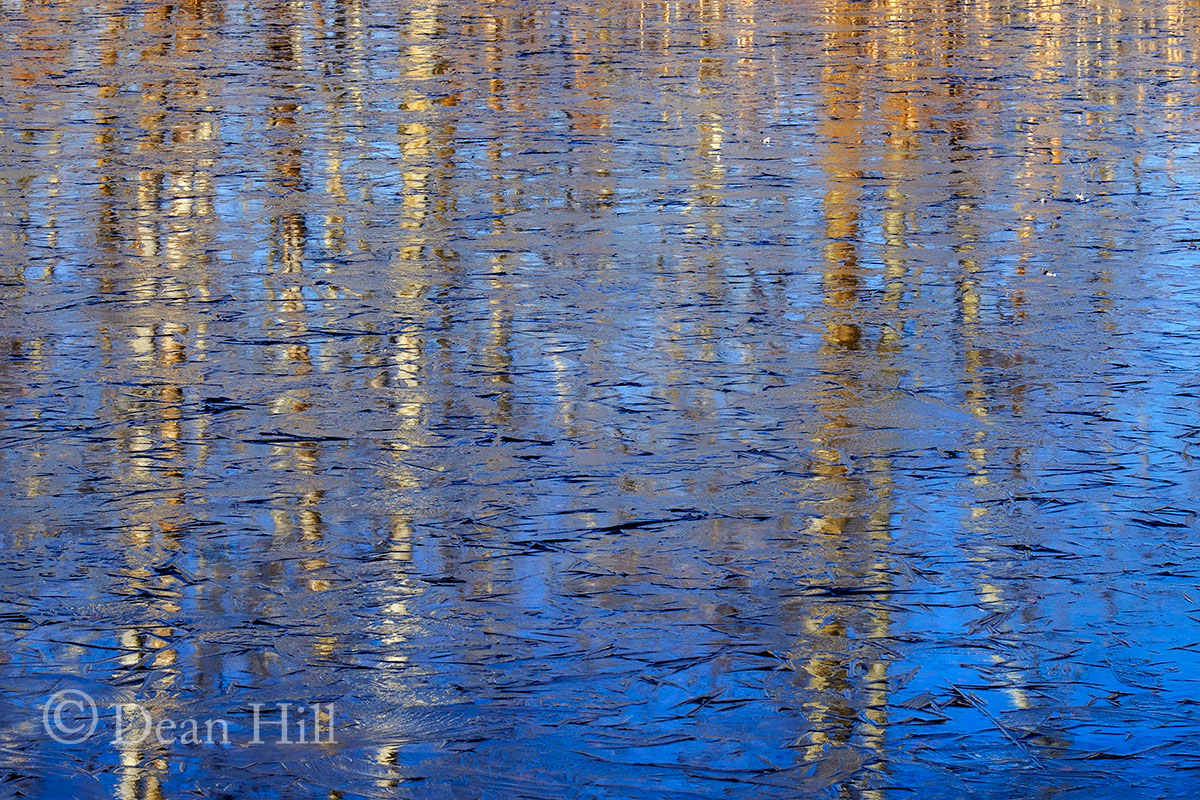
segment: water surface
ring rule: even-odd
[[[1200,19],[1195,2],[668,1],[250,0],[0,0],[0,798],[30,798],[966,798],[1181,798],[1200,789],[1200,559],[1195,441],[1200,437]],[[160,719],[228,718],[231,746],[112,742],[112,707],[134,702]],[[332,704],[336,743],[246,745],[252,703]],[[80,744],[58,743],[43,726],[42,705],[60,690],[87,691],[106,712],[97,735]]]

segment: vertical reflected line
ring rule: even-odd
[[[695,81],[698,98],[694,105],[696,138],[693,180],[683,213],[690,218],[684,229],[684,240],[705,241],[704,256],[700,259],[692,248],[687,248],[680,264],[682,275],[695,275],[700,284],[693,289],[717,297],[724,291],[722,267],[726,264],[720,249],[727,239],[726,227],[728,184],[725,156],[730,130],[729,110],[740,105],[737,90],[732,91],[726,71],[725,5],[719,1],[703,0],[699,6],[699,17],[704,24],[699,31],[699,63],[696,68]],[[689,331],[698,337],[701,349],[691,357],[706,361],[715,360],[716,330],[710,325],[698,325]],[[712,401],[707,391],[697,388],[695,400]],[[672,383],[687,383],[681,370],[674,373]],[[677,334],[684,336],[688,328],[677,324]]]
[[[725,91],[724,35],[721,26],[714,24],[724,21],[723,5],[713,0],[700,0],[700,19],[713,25],[701,28],[699,45],[701,53],[695,79],[699,96],[696,125],[698,166],[687,213],[696,208],[702,209],[703,230],[690,223],[687,230],[688,237],[706,236],[717,243],[723,239],[720,207],[724,199],[726,171],[723,149],[728,135],[724,111],[729,105],[729,98]]]
[[[443,233],[458,202],[452,178],[457,168],[456,140],[458,133],[453,110],[459,104],[460,92],[442,93],[447,81],[454,84],[445,50],[447,15],[441,2],[424,2],[410,9],[403,28],[406,45],[398,55],[397,68],[411,88],[406,91],[397,130],[401,243],[391,267],[399,281],[392,297],[398,315],[416,320],[418,329],[388,336],[388,370],[379,383],[389,389],[388,409],[394,418],[394,429],[390,431],[388,482],[402,492],[414,491],[423,485],[428,476],[420,474],[411,461],[412,452],[424,446],[432,395],[425,384],[431,379],[430,350],[426,337],[431,315],[431,294],[453,284],[457,254],[443,244]],[[453,326],[451,304],[436,304],[446,314],[445,327]],[[398,517],[394,531],[410,530]],[[451,347],[454,337],[445,335],[438,340]],[[439,87],[437,93],[429,92],[431,86]]]
[[[94,168],[96,172],[96,219],[94,226],[97,249],[105,255],[104,268],[98,277],[99,291],[107,295],[115,290],[123,255],[124,234],[121,220],[125,215],[121,196],[124,184],[119,168],[123,149],[120,140],[122,133],[121,105],[116,101],[125,87],[120,66],[120,42],[128,23],[124,16],[112,8],[110,3],[105,9],[108,23],[97,45],[99,66],[109,74],[97,89],[97,129],[92,142],[95,149]]]
[[[490,422],[499,427],[508,427],[512,423],[514,411],[514,400],[512,368],[512,355],[513,315],[508,292],[510,285],[504,277],[508,274],[509,253],[496,253],[491,258],[491,272],[495,276],[488,281],[491,289],[488,300],[490,311],[488,319],[489,337],[483,353],[485,362],[489,369],[486,380],[496,386],[495,412]]]
[[[173,643],[177,631],[167,622],[180,614],[183,595],[176,578],[154,569],[181,554],[190,517],[186,507],[187,435],[182,367],[189,359],[188,287],[202,293],[207,279],[195,251],[210,213],[211,177],[203,153],[206,123],[168,125],[168,109],[197,96],[201,88],[174,68],[172,45],[186,47],[196,28],[170,4],[152,3],[134,23],[113,12],[98,49],[100,63],[111,73],[97,91],[103,112],[94,141],[96,152],[96,246],[111,257],[100,279],[102,291],[116,291],[120,282],[132,285],[131,301],[114,327],[128,331],[130,374],[122,373],[100,392],[107,415],[118,424],[113,439],[113,497],[122,497],[124,523],[116,541],[126,566],[114,577],[139,612],[132,616],[163,621],[149,626],[119,625],[118,681],[140,685],[139,693],[166,708],[173,707],[183,668]],[[161,780],[168,767],[166,749],[128,740],[120,744],[119,798],[162,798]],[[133,120],[123,120],[117,100],[124,86],[118,44],[138,23],[148,45],[133,56],[151,78],[141,82]],[[137,132],[130,147],[118,138],[125,127]],[[102,349],[111,350],[112,340],[101,330]],[[120,170],[126,165],[137,170],[127,182]],[[131,216],[131,228],[123,231],[120,217]],[[170,174],[164,164],[184,165]]]
[[[146,699],[124,706],[128,731],[121,739],[113,742],[118,751],[119,761],[117,796],[120,800],[163,800],[162,781],[170,766],[167,748],[156,741],[154,735],[140,736],[145,722],[142,709],[155,721],[171,718],[182,674],[178,651],[172,644],[178,632],[167,624],[148,627],[121,627],[118,644],[121,652],[116,675],[118,682],[137,686],[135,696]],[[178,582],[173,576],[159,574],[153,569],[155,545],[161,543],[168,553],[177,552],[180,543],[177,531],[168,523],[162,523],[163,537],[155,537],[152,524],[138,524],[127,527],[122,537],[127,561],[125,589],[147,599],[137,601],[150,616],[168,619],[180,613]]]
[[[301,73],[307,60],[304,32],[304,5],[290,0],[272,0],[265,8],[271,20],[264,33],[265,57],[278,79],[268,86],[270,101],[265,122],[273,169],[273,181],[281,191],[272,202],[271,219],[272,234],[268,257],[275,268],[275,277],[266,277],[268,298],[277,302],[281,324],[290,330],[289,343],[269,350],[278,353],[297,375],[310,374],[314,367],[312,350],[305,336],[308,326],[308,302],[302,288],[309,234],[307,215],[299,204],[302,193],[309,188],[305,165],[309,132],[304,129],[305,84]],[[305,459],[297,458],[294,463],[301,469],[306,468]]]
[[[0,126],[0,147],[12,140],[12,155],[30,160],[34,169],[4,169],[0,182],[7,190],[0,202],[0,212],[6,211],[14,219],[0,253],[6,262],[12,256],[12,287],[5,295],[15,308],[23,308],[22,301],[35,299],[45,288],[32,285],[57,281],[56,268],[72,256],[60,252],[60,208],[65,206],[62,189],[72,187],[72,180],[63,185],[62,172],[67,165],[65,146],[71,143],[63,131],[36,121],[70,114],[63,99],[45,91],[53,83],[52,76],[65,74],[72,66],[74,42],[62,32],[62,8],[58,2],[23,3],[12,43],[20,58],[7,66],[2,106],[6,120],[14,124]],[[20,354],[22,378],[31,387],[56,383],[55,371],[62,365],[58,336],[26,330],[12,341],[13,355]],[[14,481],[26,497],[40,497],[55,491],[55,470],[47,468],[48,448],[35,446],[16,449],[16,457],[0,454]],[[29,414],[38,424],[52,414],[37,406]]]
[[[155,720],[170,718],[168,712],[173,706],[179,676],[178,653],[168,642],[177,634],[171,627],[155,627],[145,630],[126,628],[121,631],[119,642],[122,653],[118,661],[122,680],[140,685],[138,696],[154,699],[125,705],[124,710],[130,733],[117,742],[120,764],[117,794],[120,800],[163,800],[161,782],[170,765],[164,745],[157,744],[153,735],[145,737],[145,741],[139,736],[144,722],[140,709],[145,708]],[[151,590],[148,580],[153,573],[143,566],[129,570],[142,578],[130,581],[130,588]],[[161,613],[178,613],[179,607],[171,602],[167,608],[155,609]],[[157,680],[150,680],[160,670],[162,674]],[[147,676],[139,682],[137,678],[144,672]]]
[[[883,35],[857,14],[858,4],[833,0],[826,4],[825,66],[821,88],[823,96],[823,163],[827,184],[823,205],[826,238],[821,281],[825,333],[816,352],[822,384],[814,397],[818,413],[826,420],[814,433],[811,488],[819,498],[808,528],[810,546],[819,553],[835,589],[853,589],[861,601],[834,599],[815,600],[806,610],[802,628],[808,641],[801,674],[807,676],[808,735],[799,742],[805,761],[818,762],[829,757],[829,748],[863,748],[870,754],[872,773],[885,771],[888,721],[888,667],[883,650],[870,643],[887,641],[892,627],[888,607],[893,568],[888,558],[893,514],[892,459],[875,452],[866,433],[889,426],[886,406],[877,406],[878,387],[869,378],[887,366],[879,363],[890,342],[885,332],[871,352],[862,326],[867,300],[862,294],[864,266],[859,251],[864,208],[862,151],[870,129],[865,113]],[[904,272],[902,212],[884,209],[882,222],[885,232],[885,277],[900,282]],[[870,773],[854,781],[854,791],[864,798],[883,797]]]
[[[1007,447],[1009,474],[1019,477],[1026,464],[1022,449],[1005,436],[998,424],[1023,417],[1023,388],[1008,374],[998,377],[995,370],[1003,365],[1008,373],[1016,364],[1008,352],[997,353],[985,346],[998,321],[1002,297],[1011,309],[1010,325],[1018,334],[1028,315],[1025,281],[1009,281],[995,288],[984,284],[985,277],[1002,273],[987,261],[987,238],[979,223],[988,217],[980,202],[990,194],[974,170],[963,170],[952,197],[955,203],[956,303],[964,410],[971,414],[966,445],[970,497],[1005,495],[1001,453]],[[1056,214],[1048,203],[1070,192],[1063,180],[1070,175],[1068,145],[1071,135],[1058,115],[1047,114],[1047,96],[1069,73],[1075,31],[1060,5],[1042,2],[1029,9],[1028,45],[1030,75],[1037,92],[1017,105],[1022,132],[1016,133],[1020,159],[1013,182],[1026,200],[1014,204],[1017,251],[1012,275],[1023,278],[1038,257],[1055,252],[1044,237],[1047,220]],[[1015,525],[1011,516],[1001,520],[993,505],[974,501],[967,510],[963,526],[974,546],[966,558],[978,574],[975,585],[976,605],[984,614],[982,627],[988,627],[988,617],[1004,620],[1018,608],[1030,609],[1035,604],[1021,587],[1021,580],[1005,574],[1001,566],[1010,556],[987,544]],[[1028,709],[1034,705],[1025,687],[1038,684],[1037,667],[1022,666],[1023,655],[1038,652],[1030,649],[1022,636],[1002,637],[986,655],[989,686],[1006,696],[1014,709]],[[1076,52],[1076,60],[1089,58]]]
[[[880,101],[886,146],[883,152],[883,174],[887,186],[881,224],[884,243],[882,279],[884,287],[880,308],[882,315],[879,348],[897,353],[904,325],[901,310],[912,283],[909,275],[908,244],[909,222],[915,211],[905,186],[926,177],[919,171],[923,163],[914,157],[921,144],[918,130],[929,125],[928,115],[911,91],[917,88],[925,76],[917,65],[920,52],[946,52],[945,42],[935,42],[947,28],[938,7],[914,9],[907,0],[887,0],[887,23],[881,35],[881,76],[891,90]]]
[[[410,661],[408,653],[419,633],[419,618],[410,605],[410,600],[420,595],[425,584],[414,581],[411,576],[414,542],[414,530],[410,519],[403,512],[390,515],[385,558],[390,565],[395,567],[386,588],[387,595],[382,606],[380,641],[388,650],[387,665],[389,671],[399,670]],[[400,744],[389,744],[379,747],[374,753],[375,763],[388,769],[387,777],[377,777],[375,783],[379,788],[388,789],[400,786],[407,782],[406,770],[400,759],[401,748]],[[392,691],[404,692],[406,688],[404,684],[389,686]]]
[[[507,280],[510,270],[510,245],[500,244],[511,236],[504,218],[518,209],[521,191],[518,178],[509,176],[504,162],[506,149],[511,144],[506,138],[517,124],[513,121],[501,128],[489,142],[486,154],[492,189],[489,195],[493,215],[491,234],[498,242],[497,250],[488,257],[490,277],[486,280],[488,291],[487,342],[482,351],[488,370],[485,381],[496,386],[495,408],[490,421],[499,427],[510,426],[513,414],[512,337],[513,312],[510,297],[511,283]],[[512,19],[489,13],[486,24],[491,44],[485,51],[485,61],[490,74],[501,74],[505,51],[501,44]],[[497,111],[520,112],[520,101],[511,101],[514,108],[504,108],[511,95],[499,78],[492,78],[490,107]]]
[[[864,100],[857,71],[866,67],[867,56],[860,38],[868,20],[850,15],[851,9],[840,9],[841,0],[830,0],[826,7],[827,23],[835,31],[826,33],[826,54],[839,60],[824,67],[821,83],[824,107],[822,136],[827,146],[821,163],[828,179],[822,206],[825,222],[824,269],[822,279],[824,302],[832,318],[826,327],[826,346],[836,348],[858,348],[862,330],[857,320],[858,291],[860,284],[857,249],[859,210],[862,198],[860,152],[866,132],[862,121]],[[851,30],[838,30],[845,25]]]

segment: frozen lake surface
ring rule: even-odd
[[[499,0],[0,1],[0,798],[158,800],[197,798],[805,798],[849,800],[1187,798],[1200,789],[1200,138],[1200,18],[1193,3],[1148,0],[1043,2]],[[252,743],[254,704],[315,706],[334,739]],[[231,742],[119,735],[117,713],[160,721],[223,720]],[[58,741],[88,720],[87,706],[46,714],[61,691],[97,704],[97,730],[83,741]]]

